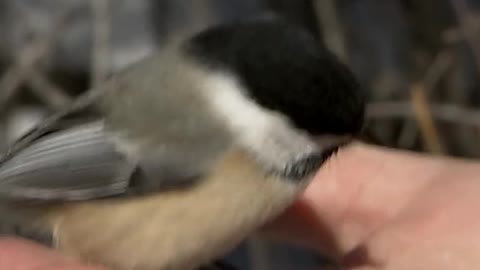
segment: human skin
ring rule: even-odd
[[[277,238],[313,248],[336,258],[343,269],[382,269],[407,270],[477,269],[480,265],[480,215],[476,214],[480,206],[480,162],[424,155],[355,143],[341,150],[320,169],[314,180],[297,202],[280,217],[265,228],[264,232]],[[26,241],[6,238],[0,240],[0,269],[25,270],[99,270],[103,268],[84,266],[73,260],[65,258],[54,252]]]
[[[284,239],[311,247],[328,254],[337,259],[343,269],[447,270],[480,269],[480,217],[477,213],[480,208],[480,162],[441,157],[436,157],[377,147],[357,143],[341,151],[322,168],[304,194],[285,214],[268,227],[269,232]]]
[[[62,256],[61,254],[29,241],[25,240],[10,238],[9,237],[0,239],[0,269],[17,270],[108,270],[104,268],[96,266],[89,266],[76,260]]]

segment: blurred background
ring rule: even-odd
[[[0,0],[0,148],[3,152],[9,144],[47,115],[66,107],[81,93],[104,80],[108,76],[160,48],[178,33],[199,30],[212,24],[246,18],[274,12],[307,29],[351,67],[361,83],[369,102],[368,111],[368,125],[365,132],[379,144],[441,155],[450,155],[477,158],[480,154],[479,128],[480,124],[480,15],[480,0],[228,0],[32,0]],[[228,256],[229,260],[241,269],[263,270],[276,269],[314,270],[329,262],[320,255],[304,250],[258,239],[249,241]]]

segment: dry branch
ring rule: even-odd
[[[110,67],[111,53],[109,44],[110,40],[110,22],[111,18],[110,5],[111,4],[109,0],[91,0],[90,4],[92,12],[93,28],[93,40],[92,57],[91,61],[92,65],[91,70],[91,87],[94,88],[103,82],[107,77],[110,71]]]
[[[475,127],[480,127],[480,110],[464,107],[455,104],[441,103],[430,103],[429,105],[433,119],[463,125]],[[367,117],[371,119],[407,118],[414,118],[415,114],[413,107],[410,101],[387,101],[385,102],[375,102],[368,104],[367,111]]]
[[[72,98],[65,93],[66,92],[51,82],[42,74],[37,70],[31,69],[28,74],[29,77],[27,82],[29,86],[31,91],[39,98],[49,107],[55,111],[58,111],[65,108],[69,104],[72,102]]]
[[[428,150],[433,153],[438,154],[442,154],[446,152],[443,146],[438,132],[435,126],[433,118],[431,114],[427,99],[425,93],[423,85],[419,84],[414,84],[410,90],[411,94],[411,98],[412,106],[415,116],[417,122],[420,128],[421,135],[424,142]]]
[[[460,28],[462,34],[472,51],[477,66],[480,70],[480,41],[476,32],[478,28],[477,23],[474,16],[469,11],[468,5],[465,0],[450,0],[452,6],[458,20]]]
[[[432,62],[428,67],[422,80],[423,91],[425,96],[430,96],[440,80],[450,68],[452,63],[452,58],[451,53],[448,49],[444,49],[437,54]],[[400,131],[400,135],[397,143],[401,146],[407,145],[407,144],[411,145],[413,141],[417,138],[417,131],[416,124],[414,120],[406,120]]]
[[[7,69],[0,80],[0,111],[4,109],[6,105],[14,95],[24,81],[28,79],[28,74],[31,74],[36,65],[41,58],[49,52],[57,36],[67,24],[73,13],[76,7],[68,7],[65,11],[61,12],[59,16],[54,20],[52,29],[50,29],[48,33],[44,35],[40,35],[32,42],[25,47],[19,54],[19,55],[12,65]]]
[[[317,19],[323,32],[326,45],[329,49],[337,55],[340,59],[346,63],[348,62],[348,56],[344,34],[343,28],[341,24],[341,20],[339,18],[336,6],[336,1],[330,0],[323,0],[321,1],[313,1],[314,8],[317,15]]]

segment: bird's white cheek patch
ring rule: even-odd
[[[287,120],[278,113],[263,108],[246,96],[247,92],[234,77],[223,73],[217,73],[205,77],[203,88],[207,100],[215,111],[227,124],[236,142],[242,147],[253,153],[258,159],[267,165],[276,168],[282,168],[288,163],[300,157],[316,151],[316,144],[304,134],[290,125]]]

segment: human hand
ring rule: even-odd
[[[63,256],[53,251],[29,241],[10,238],[2,238],[0,241],[0,269],[17,270],[105,270],[104,268],[84,265],[72,259]]]
[[[449,158],[434,157],[370,146],[358,143],[343,149],[322,168],[304,194],[285,214],[267,227],[267,231],[278,237],[315,248],[336,258],[343,269],[386,269],[431,270],[452,269],[459,270],[480,268],[480,217],[477,213],[480,208],[480,163],[476,162]]]

